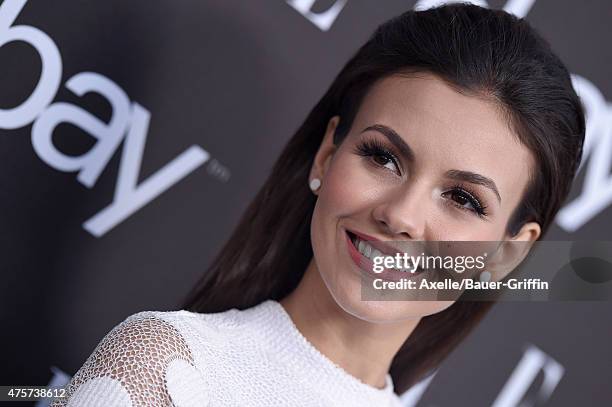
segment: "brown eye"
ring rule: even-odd
[[[481,217],[487,216],[486,207],[482,205],[480,200],[472,193],[468,191],[465,188],[457,186],[452,189],[442,194],[444,196],[452,201],[454,205],[458,207],[463,210],[466,210],[472,212]]]
[[[373,158],[374,161],[378,164],[382,166],[384,166],[390,162],[391,162],[391,159],[389,157],[382,155],[374,155]]]
[[[356,147],[355,152],[356,154],[367,158],[371,162],[378,166],[387,168],[401,176],[401,172],[399,162],[391,151],[377,141],[373,140],[365,140]]]
[[[467,197],[464,196],[456,193],[457,192],[452,192],[451,196],[454,201],[463,206],[467,204],[471,204]]]
[[[400,172],[399,167],[396,163],[394,159],[387,154],[373,154],[372,156],[372,160],[378,165],[385,167],[397,173],[399,173]]]

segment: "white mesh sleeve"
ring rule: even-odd
[[[191,405],[189,397],[189,379],[195,369],[192,354],[183,336],[171,325],[151,312],[140,312],[129,317],[110,331],[101,341],[67,386],[66,397],[52,402],[51,407],[98,406],[128,407]]]

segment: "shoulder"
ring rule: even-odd
[[[185,398],[191,400],[206,397],[202,390],[206,388],[206,383],[195,362],[193,348],[190,338],[197,314],[184,311],[143,311],[131,315],[113,328],[105,335],[83,365],[72,379],[67,388],[67,397],[63,402],[70,406],[91,405],[109,405],[126,406],[183,404],[176,401]],[[66,404],[57,403],[52,406],[61,406]]]
[[[208,342],[227,337],[232,335],[234,330],[239,329],[248,321],[244,311],[233,309],[216,313],[198,313],[185,310],[171,311],[143,311],[131,315],[111,330],[104,338],[96,350],[106,354],[115,350],[128,348],[135,351],[143,357],[154,351],[157,357],[178,357],[193,361],[197,356],[200,347]],[[150,363],[155,361],[150,358],[146,360]]]
[[[189,349],[192,354],[196,352],[197,344],[200,340],[211,339],[231,333],[234,329],[238,329],[247,322],[243,311],[233,309],[216,313],[201,313],[184,310],[172,311],[143,311],[131,315],[111,330],[104,339],[109,343],[126,342],[131,346],[140,346],[145,350],[150,347],[161,348],[167,351],[183,353],[184,348]]]
[[[233,309],[216,313],[198,313],[185,310],[173,311],[143,311],[130,315],[114,327],[106,334],[71,380],[66,390],[66,399],[54,402],[53,406],[108,406],[189,405],[207,405],[210,375],[206,373],[208,366],[223,360],[223,353],[235,338],[244,336],[235,334],[242,329],[254,330],[249,328],[253,316],[261,314],[268,305],[244,310]]]

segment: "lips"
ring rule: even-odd
[[[382,272],[378,273],[373,270],[374,264],[371,259],[363,255],[355,245],[354,242],[356,237],[370,245],[380,252],[382,255],[395,257],[396,254],[404,255],[404,251],[400,251],[392,246],[363,233],[350,230],[345,230],[347,246],[350,257],[357,266],[371,276],[385,280],[399,281],[403,278],[412,278],[421,274],[425,270],[419,270],[414,273],[402,271],[392,268],[384,268]]]
[[[351,230],[346,230],[349,236],[353,235],[364,241],[367,241],[369,245],[373,246],[375,248],[385,255],[393,256],[393,257],[397,254],[403,255],[404,251],[393,247],[393,246],[386,243],[364,233]]]

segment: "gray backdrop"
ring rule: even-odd
[[[44,385],[64,376],[55,367],[72,376],[103,336],[126,316],[141,310],[174,310],[233,229],[240,215],[263,182],[279,152],[347,60],[380,23],[416,5],[414,1],[271,0],[266,1],[178,0],[4,0],[0,6],[0,211],[0,267],[5,283],[0,285],[2,333],[1,384]],[[612,405],[609,377],[612,364],[610,302],[499,303],[480,326],[445,362],[437,374],[406,396],[406,405],[429,406],[484,405],[509,406],[524,398],[527,405],[588,406]],[[571,197],[547,238],[562,240],[607,240],[610,234],[612,191],[612,136],[607,98],[612,95],[610,29],[612,6],[609,1],[490,0],[487,5],[525,16],[550,42],[575,76],[574,82],[587,107],[589,127],[586,156]]]

